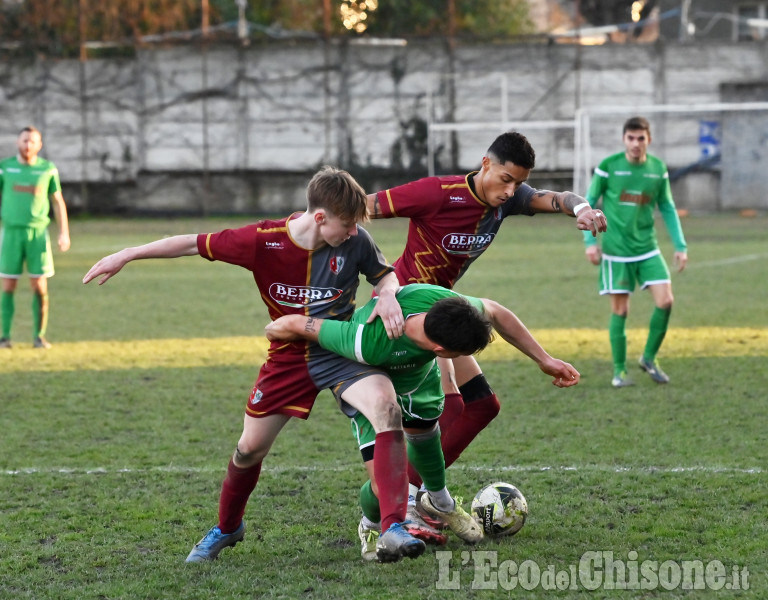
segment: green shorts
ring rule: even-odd
[[[599,275],[599,291],[601,295],[611,294],[632,293],[638,284],[641,290],[651,285],[671,282],[669,269],[661,253],[658,250],[640,257],[627,258],[603,255],[600,266]]]
[[[402,394],[398,393],[397,397],[402,413],[404,427],[409,428],[409,422],[428,421],[438,420],[443,411],[445,401],[440,379],[440,372],[435,362],[433,369],[416,390]],[[376,434],[373,427],[365,416],[358,412],[351,419],[351,429],[361,451],[374,444]]]
[[[27,271],[30,277],[50,277],[54,275],[53,256],[47,226],[33,227],[26,227],[6,226],[0,232],[0,277],[9,278],[19,278],[23,272],[23,266],[26,261]]]

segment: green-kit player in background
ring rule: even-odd
[[[656,383],[667,383],[670,379],[661,369],[656,358],[667,331],[673,300],[670,271],[659,249],[654,221],[654,209],[658,207],[674,246],[674,264],[680,272],[687,264],[687,248],[680,221],[671,192],[667,167],[663,161],[646,152],[651,140],[650,124],[644,117],[631,117],[623,126],[624,151],[605,158],[596,169],[586,197],[590,207],[595,207],[602,196],[602,208],[611,226],[601,237],[600,246],[593,235],[584,235],[587,259],[599,267],[599,294],[611,296],[611,313],[609,333],[614,369],[612,384],[615,388],[633,385],[626,372],[626,321],[629,311],[629,299],[636,286],[650,290],[655,306],[650,321],[648,337],[639,365]]]
[[[436,357],[453,358],[475,354],[491,342],[493,329],[506,341],[535,361],[543,372],[553,377],[553,384],[559,387],[569,387],[578,383],[580,375],[572,366],[547,354],[512,311],[491,300],[465,296],[442,287],[428,284],[412,284],[401,288],[396,297],[405,318],[404,336],[391,340],[377,322],[366,323],[378,300],[374,298],[356,312],[349,322],[337,322],[298,315],[281,316],[266,327],[267,339],[288,341],[300,338],[319,342],[320,346],[361,363],[385,368],[395,388],[402,413],[409,460],[423,480],[427,492],[421,496],[421,507],[430,517],[444,521],[457,536],[471,544],[483,538],[482,529],[450,494],[446,486],[445,462],[440,440],[439,418],[443,410],[445,399]],[[352,416],[352,428],[370,478],[361,488],[360,499],[363,515],[358,530],[364,559],[371,560],[375,557],[375,542],[380,530],[377,491],[373,485],[373,453],[375,438],[372,426],[361,413]],[[425,529],[430,528],[410,509],[407,517]],[[445,537],[434,531],[435,537],[427,540],[445,544]]]
[[[59,229],[58,246],[63,253],[71,247],[66,206],[62,194],[58,171],[53,163],[38,156],[42,146],[42,136],[36,128],[28,126],[21,131],[17,139],[18,155],[0,161],[0,221],[2,225],[0,232],[0,278],[2,282],[0,309],[2,320],[2,334],[0,338],[0,348],[11,348],[11,328],[15,310],[15,290],[25,262],[32,290],[33,346],[37,348],[49,348],[50,344],[45,338],[49,308],[47,279],[54,274],[53,258],[48,230],[50,209],[52,205]]]

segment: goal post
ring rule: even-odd
[[[605,157],[623,150],[622,126],[630,116],[644,116],[650,121],[652,142],[648,152],[660,157],[668,166],[675,200],[679,207],[704,212],[734,209],[768,209],[768,102],[723,102],[719,103],[688,103],[651,105],[593,106],[576,109],[574,119],[530,120],[497,119],[493,121],[431,122],[427,123],[427,157],[428,175],[441,174],[447,168],[475,169],[493,139],[503,131],[516,130],[526,135],[536,151],[536,172],[573,175],[571,190],[580,195],[586,194],[594,168]],[[452,144],[451,134],[461,134],[458,144]],[[455,151],[455,156],[446,156],[449,150]]]
[[[650,121],[652,141],[649,152],[662,158],[668,166],[677,205],[703,211],[730,209],[768,207],[768,102],[744,102],[740,103],[705,103],[584,107],[576,111],[574,138],[573,191],[582,195],[586,193],[594,167],[606,156],[622,150],[622,124],[631,116],[643,116]]]
[[[447,134],[454,133],[462,133],[461,152],[459,159],[460,165],[479,165],[481,159],[496,136],[506,131],[519,131],[529,139],[537,154],[537,169],[558,170],[570,165],[573,134],[575,121],[571,119],[565,120],[546,120],[482,122],[457,122],[429,123],[427,129],[427,154],[428,176],[434,176],[437,172],[438,160],[437,156],[439,147],[448,145]],[[563,158],[563,149],[567,155]]]

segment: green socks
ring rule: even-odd
[[[626,359],[627,341],[625,329],[626,321],[626,316],[621,316],[612,312],[609,323],[609,336],[614,367],[614,376],[626,371]]]
[[[379,523],[381,519],[380,507],[378,499],[372,490],[371,481],[367,480],[360,489],[360,504],[364,516],[374,523]]]
[[[0,302],[0,310],[2,322],[2,337],[5,338],[10,339],[11,326],[15,310],[14,292],[2,292]]]
[[[426,490],[435,491],[441,490],[446,487],[445,462],[441,444],[440,430],[437,426],[434,430],[416,434],[406,434],[408,460],[421,477]]]
[[[671,313],[671,307],[667,309],[662,309],[655,307],[650,320],[648,337],[643,355],[645,359],[653,362],[661,346],[666,334]]]
[[[44,337],[47,328],[48,316],[49,298],[48,294],[39,294],[33,293],[32,298],[32,304],[33,324],[35,333],[35,337]]]
[[[427,490],[438,491],[443,490],[446,486],[445,463],[442,451],[439,426],[433,430],[417,434],[406,434],[408,460],[420,475]],[[359,499],[363,515],[373,523],[377,523],[382,519],[378,499],[372,489],[371,481],[367,480],[361,487]]]

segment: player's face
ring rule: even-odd
[[[476,180],[476,190],[482,201],[495,208],[505,203],[530,176],[530,169],[526,169],[511,162],[501,163],[484,156],[481,169]]]
[[[342,218],[327,213],[323,213],[323,219],[320,225],[320,234],[323,240],[332,247],[336,247],[340,245],[352,236],[358,235],[357,221],[347,218]]]
[[[42,146],[42,142],[40,134],[36,132],[23,131],[19,136],[17,142],[20,158],[21,156],[23,162],[28,163],[33,162],[37,156]]]
[[[629,130],[624,133],[623,138],[627,160],[634,163],[641,163],[646,160],[647,148],[650,141],[650,137],[649,132],[642,130]]]

